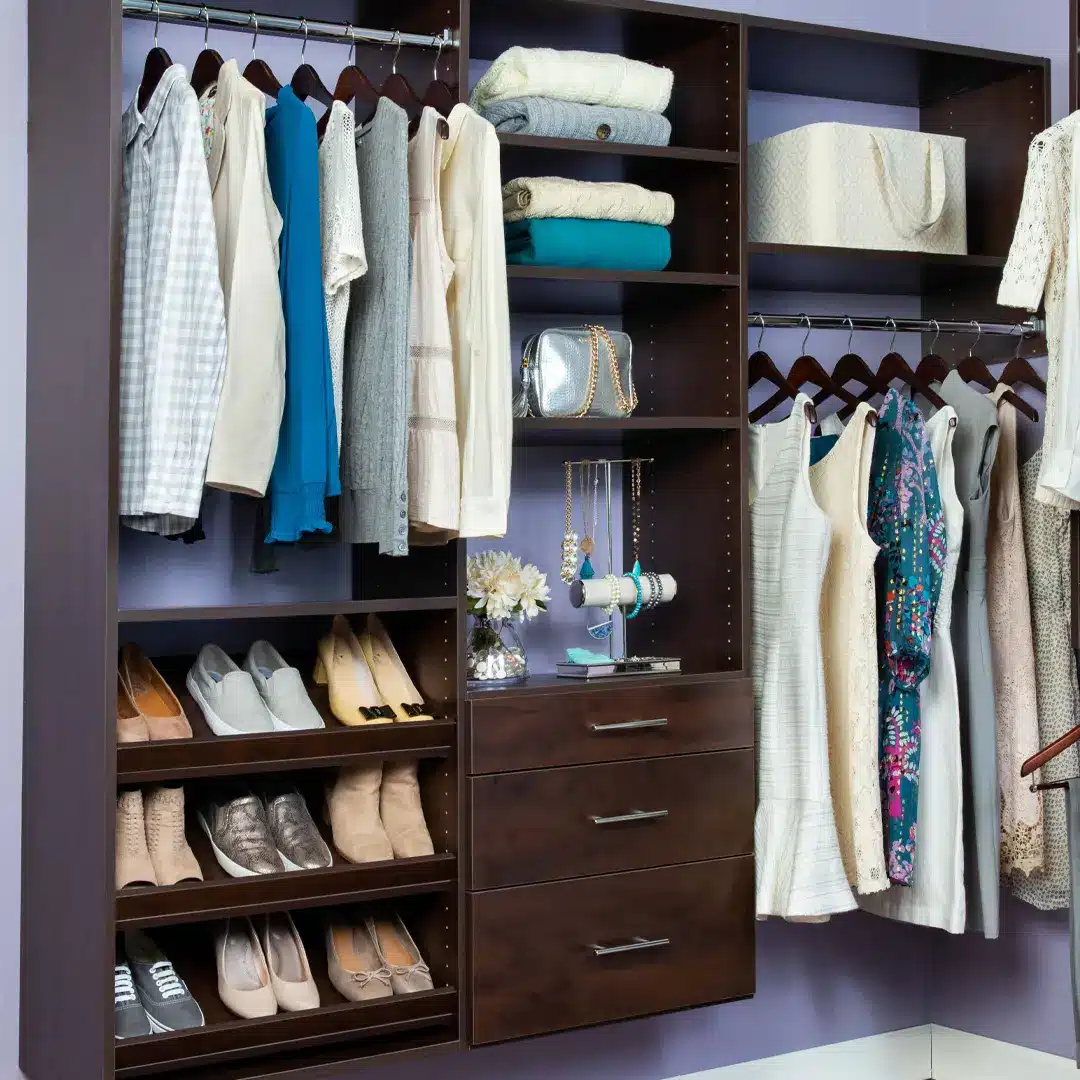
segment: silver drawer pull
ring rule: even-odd
[[[591,730],[595,733],[608,733],[663,728],[668,727],[668,721],[665,717],[649,720],[638,720],[608,724],[590,724]]]
[[[591,815],[591,819],[595,825],[602,826],[638,822],[651,821],[666,818],[670,812],[666,809],[651,811],[634,810],[625,814],[613,816],[603,816]]]
[[[593,950],[595,956],[599,957],[658,948],[669,946],[671,943],[669,938],[648,939],[636,937],[629,942],[621,945],[605,946],[594,944],[590,946]]]

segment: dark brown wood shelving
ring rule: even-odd
[[[626,436],[634,434],[661,434],[669,431],[692,432],[714,432],[738,430],[741,424],[740,417],[688,417],[633,416],[622,418],[540,418],[532,417],[514,420],[514,442],[525,445],[547,444],[566,445],[597,445],[618,444]]]
[[[807,291],[894,295],[920,295],[947,286],[996,286],[1005,263],[1005,256],[973,255],[950,255],[919,252],[793,245],[752,242],[749,246],[749,288],[771,291]]]
[[[557,281],[660,285],[689,285],[719,288],[737,288],[740,283],[739,275],[727,274],[695,273],[672,271],[631,271],[585,268],[573,268],[511,265],[506,268],[510,279],[533,279]]]
[[[505,149],[532,149],[556,152],[587,153],[613,156],[640,157],[678,162],[696,162],[737,165],[741,156],[735,151],[676,146],[651,146],[622,143],[501,133],[498,138]]]
[[[174,886],[141,887],[121,890],[116,896],[116,920],[118,930],[182,924],[240,915],[367,902],[456,889],[457,859],[454,854],[443,853],[425,857],[352,865],[335,854],[335,865],[325,870],[301,871],[236,879],[225,876],[213,862],[202,830],[189,829],[189,841],[208,879],[203,882],[185,882]]]
[[[650,688],[683,685],[699,685],[742,680],[746,678],[746,673],[738,671],[718,671],[720,672],[626,676],[619,676],[590,680],[566,678],[555,675],[541,675],[531,676],[526,684],[516,687],[485,689],[470,689],[467,694],[470,701],[482,701],[486,704],[494,700],[540,696],[549,694],[568,693],[582,694],[629,689],[635,687]]]
[[[312,617],[341,615],[378,614],[402,612],[454,610],[458,604],[455,596],[428,596],[396,599],[326,601],[309,603],[251,604],[231,606],[150,608],[144,609],[121,609],[117,615],[120,624],[248,620]]]

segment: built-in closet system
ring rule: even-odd
[[[428,78],[437,38],[443,77],[467,99],[469,59],[489,61],[513,44],[613,51],[673,68],[672,146],[659,148],[502,136],[503,174],[624,178],[675,195],[672,265],[660,274],[511,267],[513,316],[567,313],[620,321],[634,339],[639,410],[627,420],[519,420],[515,441],[657,460],[645,506],[648,561],[693,586],[629,634],[633,652],[681,656],[684,675],[583,684],[540,675],[521,688],[468,697],[465,687],[464,544],[418,551],[401,561],[354,549],[344,601],[119,609],[116,428],[120,295],[119,232],[122,0],[35,0],[30,6],[30,192],[22,1022],[21,1066],[30,1080],[311,1078],[344,1074],[346,1064],[388,1060],[744,997],[754,993],[753,716],[749,666],[746,331],[750,288],[887,293],[921,297],[924,318],[1014,322],[993,300],[1019,208],[1029,139],[1048,124],[1049,66],[1045,60],[631,0],[262,0],[266,35],[300,29],[326,37],[359,26],[357,64],[382,76],[400,31],[402,69]],[[420,758],[425,808],[438,853],[432,858],[270,877],[114,892],[113,841],[117,785],[297,772],[308,782],[342,763]],[[753,90],[916,107],[922,129],[967,138],[969,256],[939,256],[747,244],[745,166],[748,99]],[[115,746],[116,645],[139,641],[171,678],[181,674],[200,640],[278,639],[303,670],[331,614],[380,613],[438,719],[431,723],[213,739],[191,706],[194,740]],[[254,1021],[233,1020],[217,1002],[209,923],[221,917],[290,909],[304,928],[320,909],[374,899],[392,900],[405,912],[436,978],[434,992],[354,1006],[326,991],[324,1009]],[[206,1028],[113,1045],[111,988],[115,932],[142,926],[158,932],[207,1014]],[[644,827],[595,825],[593,816],[667,810]],[[172,20],[203,21],[203,6],[161,4],[163,39]],[[306,937],[315,970],[325,970],[317,931]],[[216,46],[246,59],[249,39]],[[228,23],[247,21],[246,0]]]

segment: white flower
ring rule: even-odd
[[[539,571],[535,565],[529,563],[520,571],[519,578],[521,584],[520,599],[520,617],[522,622],[535,618],[542,612],[541,604],[546,605],[550,599],[551,591],[547,583],[547,576]]]

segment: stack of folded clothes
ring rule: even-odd
[[[633,184],[609,182],[587,182],[554,177],[512,179],[503,189],[507,261],[512,264],[642,271],[663,271],[671,259],[670,225],[674,216],[674,200],[670,194],[651,191]]]
[[[503,133],[657,146],[667,146],[671,138],[671,123],[662,115],[668,106],[673,86],[673,71],[611,54],[514,47],[503,53],[475,86],[470,105]]]

